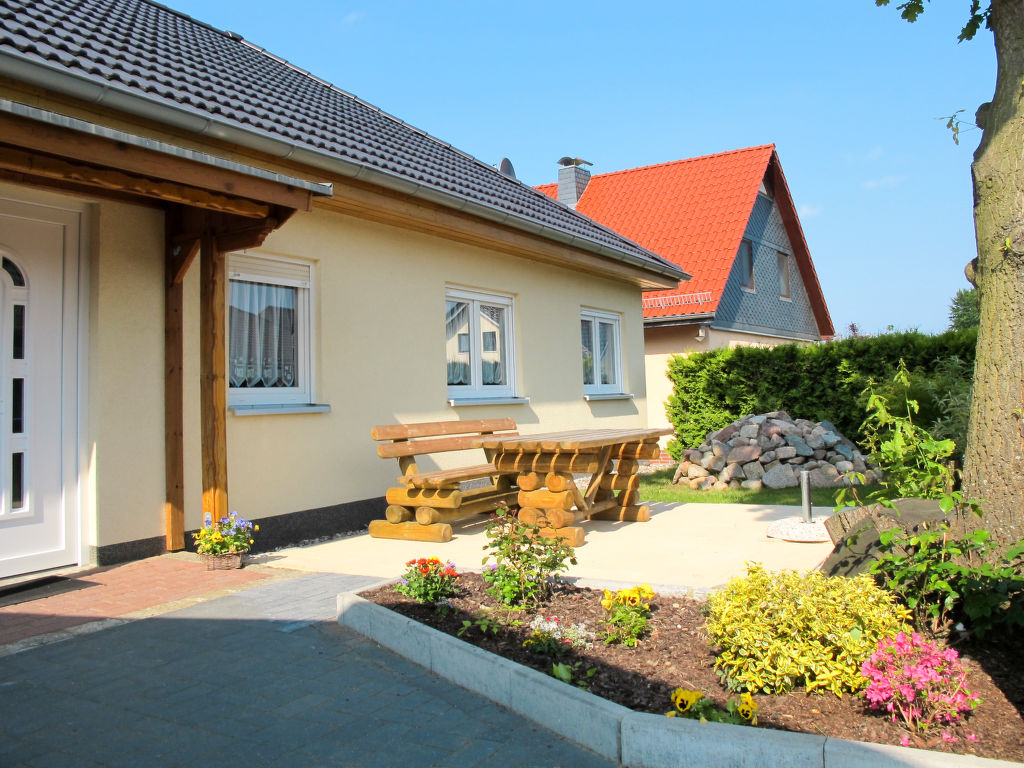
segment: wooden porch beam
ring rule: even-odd
[[[152,179],[76,161],[72,161],[6,146],[0,146],[0,169],[32,176],[69,181],[110,190],[128,192],[133,194],[239,216],[255,219],[264,219],[271,213],[269,205],[188,186],[179,183]]]
[[[311,210],[312,192],[275,181],[201,163],[94,135],[9,114],[0,114],[0,135],[5,143],[66,158],[89,161],[94,164],[199,188],[218,193],[306,211]]]
[[[214,234],[208,230],[202,234],[200,249],[200,408],[202,455],[202,500],[203,518],[216,521],[228,515],[228,494],[226,428],[226,364],[225,341],[227,279],[225,254],[218,247]]]

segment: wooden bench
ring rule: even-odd
[[[384,520],[370,521],[369,532],[372,537],[447,543],[452,537],[451,521],[496,509],[500,501],[515,507],[517,495],[511,474],[499,472],[492,462],[494,451],[485,448],[483,452],[488,463],[453,469],[419,472],[415,457],[444,452],[474,450],[474,442],[487,435],[517,435],[515,421],[507,418],[443,422],[385,425],[374,426],[370,434],[375,441],[390,441],[376,447],[381,458],[397,458],[402,475],[397,479],[400,484],[387,490],[385,497],[388,504]],[[481,487],[463,488],[462,483],[489,478],[491,482]]]

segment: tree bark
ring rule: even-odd
[[[960,519],[961,529],[989,528],[1000,549],[1024,537],[1024,310],[1024,0],[993,0],[989,22],[994,34],[998,68],[996,88],[991,104],[979,109],[979,123],[984,132],[972,166],[978,258],[973,262],[973,279],[980,294],[980,320],[972,401],[966,449],[963,487],[966,498],[982,500],[983,520]]]

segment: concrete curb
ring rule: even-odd
[[[676,768],[684,764],[746,768],[858,768],[869,765],[873,768],[1021,768],[1019,763],[844,740],[808,734],[694,721],[633,711],[491,653],[363,599],[353,592],[338,595],[338,622],[461,687],[478,694],[619,765],[634,768]]]

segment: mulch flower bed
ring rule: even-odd
[[[574,649],[557,661],[572,664],[578,661],[581,674],[595,667],[589,689],[593,693],[637,711],[664,714],[673,708],[669,697],[676,688],[699,690],[722,705],[731,697],[713,670],[714,656],[704,632],[703,601],[659,594],[653,601],[649,632],[636,648],[604,644],[599,638],[591,648]],[[364,598],[454,636],[480,616],[500,617],[504,625],[496,637],[482,632],[474,623],[461,638],[481,648],[548,674],[553,660],[523,648],[534,615],[557,616],[562,625],[585,623],[589,630],[601,635],[605,613],[600,604],[601,592],[559,583],[550,602],[539,611],[508,612],[486,591],[487,585],[477,574],[465,573],[459,578],[459,592],[446,615],[395,592],[389,585],[361,594]],[[985,644],[959,648],[969,669],[968,688],[981,697],[982,703],[958,725],[944,729],[955,741],[944,741],[938,728],[924,737],[910,735],[912,747],[1024,762],[1024,637],[1014,632],[1013,637],[1001,636]],[[880,713],[869,711],[863,698],[855,695],[807,694],[800,691],[781,695],[756,695],[758,727],[827,735],[831,737],[896,745],[907,732]]]

